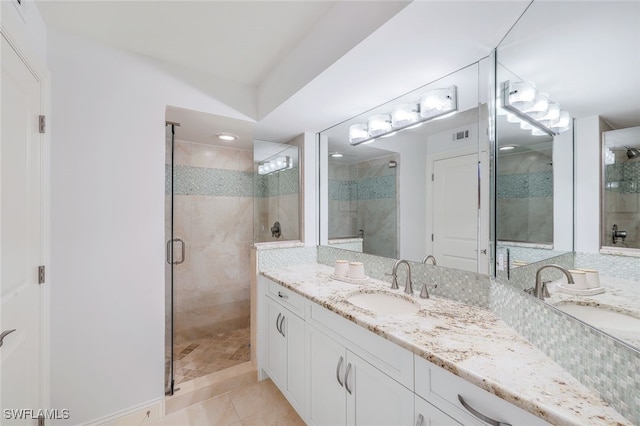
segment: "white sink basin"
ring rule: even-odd
[[[560,310],[576,318],[596,327],[605,329],[614,330],[634,332],[638,333],[640,330],[640,319],[627,315],[594,306],[570,304],[555,305]]]
[[[354,305],[366,310],[379,314],[411,314],[416,312],[420,309],[420,305],[407,299],[388,293],[381,292],[379,293],[362,293],[353,295],[347,298],[347,301]]]

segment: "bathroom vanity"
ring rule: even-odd
[[[404,294],[402,290],[391,290],[389,283],[373,279],[365,284],[353,284],[331,279],[332,268],[319,263],[263,270],[258,279],[258,370],[261,378],[270,377],[307,424],[404,425],[492,424],[491,420],[511,425],[564,424],[630,424],[612,408],[489,311],[438,296],[426,299]],[[419,308],[413,313],[381,314],[358,307],[348,301],[351,296],[372,293],[396,297]]]

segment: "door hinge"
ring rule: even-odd
[[[434,239],[434,234],[431,234],[431,240],[433,243]]]
[[[431,176],[431,180],[434,181],[434,173],[432,173]]]
[[[39,115],[39,133],[44,134],[46,129],[46,119],[44,115]]]
[[[40,284],[44,284],[45,282],[45,267],[46,266],[42,265],[38,267],[38,283]]]

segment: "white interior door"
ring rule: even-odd
[[[433,197],[432,201],[433,211],[433,246],[432,251],[437,261],[438,266],[442,266],[476,272],[478,268],[478,188],[478,154],[474,153],[433,161]]]
[[[36,425],[37,410],[42,408],[43,389],[42,364],[42,313],[43,291],[38,282],[38,268],[43,258],[42,186],[41,139],[38,126],[41,104],[41,89],[39,81],[31,72],[6,40],[2,36],[1,125],[1,206],[0,249],[1,253],[0,312],[0,331],[16,330],[4,337],[0,352],[0,424]],[[7,418],[7,410],[33,410],[13,413],[24,418],[19,420]]]

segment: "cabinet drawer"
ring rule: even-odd
[[[413,353],[334,313],[314,303],[309,303],[309,322],[322,330],[333,338],[339,341],[353,352],[365,359],[371,364],[407,388],[413,390],[414,371],[413,366]]]
[[[498,421],[516,426],[524,424],[529,425],[549,425],[544,420],[496,396],[437,366],[415,355],[415,393],[437,406],[448,414],[465,424],[470,424],[486,425],[474,415],[459,401],[459,395],[473,409],[485,416]]]
[[[306,299],[298,294],[270,280],[265,278],[266,283],[268,286],[267,294],[273,299],[277,301],[295,314],[304,319],[304,308]]]

